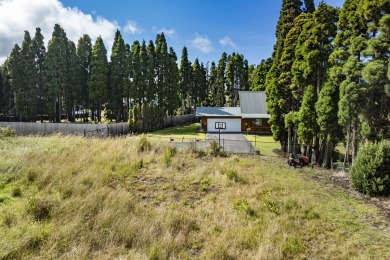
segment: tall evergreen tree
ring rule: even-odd
[[[23,91],[21,90],[23,83],[23,67],[21,66],[22,62],[21,56],[20,53],[20,48],[18,44],[15,44],[5,64],[6,64],[6,69],[9,79],[11,91],[14,93],[14,96],[17,96],[19,91]],[[16,113],[16,105],[14,104],[12,111],[15,115]]]
[[[342,69],[336,71],[341,75],[332,78],[340,81],[331,83],[340,85],[340,95],[338,117],[339,124],[343,126],[346,134],[346,151],[344,161],[344,167],[350,160],[348,155],[352,154],[352,162],[357,153],[357,149],[359,132],[359,121],[358,116],[361,112],[360,107],[362,94],[361,91],[364,86],[361,76],[361,72],[364,66],[362,59],[362,54],[367,45],[367,25],[364,21],[360,7],[363,0],[347,0],[344,4],[340,12],[338,27],[339,31],[335,39],[335,48],[333,58],[338,56],[338,61],[337,65]]]
[[[191,64],[188,59],[188,52],[186,47],[183,47],[181,58],[179,74],[180,78],[179,80],[182,105],[181,103],[182,113],[188,113],[190,108],[190,94],[192,75],[192,71]]]
[[[208,106],[217,106],[218,94],[218,80],[217,82],[218,76],[218,69],[214,61],[211,64],[210,71],[210,75],[208,81]]]
[[[140,65],[141,79],[139,87],[139,90],[141,94],[141,99],[142,103],[143,103],[147,102],[149,84],[148,79],[149,61],[149,57],[146,44],[145,41],[143,41],[140,48]]]
[[[166,111],[167,107],[167,103],[166,88],[167,84],[166,83],[168,76],[168,70],[169,60],[168,49],[166,39],[164,33],[156,35],[155,45],[156,43],[156,86],[156,90],[158,103],[158,107],[164,111]]]
[[[92,52],[90,68],[90,73],[87,84],[89,93],[90,107],[93,111],[97,109],[97,115],[99,123],[101,121],[101,117],[102,105],[106,102],[108,93],[108,76],[109,70],[107,58],[107,52],[103,40],[99,35],[92,49]],[[94,120],[94,114],[93,117]]]
[[[15,114],[14,95],[14,91],[11,85],[11,82],[9,68],[10,70],[9,62],[11,57],[12,57],[12,53],[11,52],[11,56],[7,59],[4,64],[1,68],[2,74],[2,110],[5,115]]]
[[[277,39],[272,57],[273,61],[271,68],[267,74],[266,83],[267,102],[268,112],[271,116],[269,120],[273,134],[274,140],[279,141],[286,152],[287,149],[288,132],[285,127],[284,116],[290,111],[286,106],[290,95],[288,91],[279,83],[281,61],[285,46],[285,40],[287,35],[294,25],[295,18],[302,12],[301,9],[302,2],[299,0],[283,0],[282,7],[276,29],[276,37]]]
[[[338,10],[321,2],[316,11],[312,14],[306,15],[307,18],[303,25],[298,39],[295,51],[295,59],[292,68],[292,80],[291,89],[296,100],[296,104],[301,104],[303,95],[306,91],[307,87],[314,87],[314,102],[318,101],[318,96],[326,79],[326,72],[329,67],[328,59],[333,49],[332,43],[336,34],[336,23],[338,19]],[[300,124],[300,133],[309,132],[318,133],[312,137],[315,139],[311,142],[318,153],[316,160],[322,161],[325,149],[328,149],[327,144],[328,136],[325,134],[320,136],[318,130],[318,124]],[[302,130],[302,126],[313,127],[313,129]],[[302,102],[300,110],[305,109]],[[298,134],[300,139],[304,139],[304,137]],[[311,120],[308,118],[300,117],[305,120]],[[323,141],[320,147],[320,137]],[[310,103],[313,107],[313,103]]]
[[[152,102],[155,100],[156,96],[156,84],[155,80],[156,72],[156,58],[155,47],[153,41],[150,41],[147,50],[148,57],[147,62],[148,62],[147,67],[147,84],[148,86],[146,92],[146,98],[147,102]]]
[[[224,51],[221,58],[218,63],[217,80],[218,87],[217,89],[217,93],[216,106],[221,107],[225,105],[226,101],[225,93],[226,85],[226,73],[227,61],[228,57],[226,53]]]
[[[51,40],[49,41],[47,54],[46,58],[44,62],[44,74],[45,88],[47,89],[48,99],[47,111],[51,121],[57,122],[61,122],[63,95],[67,86],[68,79],[68,40],[65,33],[64,29],[60,27],[60,25],[56,24],[53,31]]]
[[[133,63],[133,57],[131,47],[129,44],[125,44],[126,56],[126,72],[127,78],[125,81],[124,90],[123,95],[125,99],[125,110],[126,108],[125,115],[125,121],[131,122],[131,119],[130,117],[132,112],[131,109],[131,104],[130,100],[132,87],[133,73],[133,66],[132,61]]]
[[[192,100],[192,102],[191,103],[195,105],[195,107],[201,106],[201,102],[202,82],[202,73],[200,63],[198,58],[196,58],[192,66],[193,83],[191,96]]]
[[[208,83],[207,85],[208,70],[205,66],[203,62],[202,61],[200,65],[199,78],[199,85],[200,87],[198,91],[199,99],[199,103],[201,106],[205,106],[207,104],[208,100],[207,101],[208,95]]]
[[[44,83],[44,63],[46,56],[46,50],[44,42],[44,38],[41,32],[41,28],[36,28],[35,36],[33,38],[30,46],[31,50],[34,55],[34,63],[35,71],[33,79],[33,83],[35,87],[37,99],[37,108],[36,112],[40,117],[41,121],[43,121],[43,116],[46,112],[47,96],[47,90]]]
[[[64,102],[65,108],[67,112],[68,118],[69,121],[73,122],[75,121],[76,105],[80,100],[82,93],[82,85],[81,72],[79,68],[79,60],[77,54],[75,43],[69,40],[68,41],[68,77],[67,86],[64,92]]]
[[[115,113],[116,117],[116,121],[118,122],[124,119],[123,98],[124,90],[127,78],[126,48],[125,43],[118,29],[115,34],[114,42],[112,47],[110,67],[110,77],[109,84],[110,84],[108,100],[109,106]]]
[[[179,69],[177,63],[177,56],[172,47],[170,47],[169,50],[169,55],[167,85],[166,89],[167,103],[167,111],[168,115],[172,116],[174,115],[176,110],[180,107],[179,92],[180,89],[179,84]]]
[[[33,120],[34,118],[37,107],[37,95],[35,87],[34,82],[37,77],[35,66],[35,59],[34,54],[31,48],[30,48],[32,40],[29,32],[25,31],[24,39],[22,45],[20,52],[21,59],[22,77],[21,87],[16,95],[16,107],[20,115],[28,120]]]
[[[249,80],[250,90],[255,91],[264,91],[266,86],[265,84],[266,82],[266,76],[272,65],[272,58],[269,58],[265,60],[263,59],[258,66],[251,71],[249,76]]]
[[[370,140],[379,140],[390,136],[390,86],[390,78],[388,78],[390,50],[390,14],[386,14],[379,20],[378,33],[379,36],[371,38],[368,43],[368,47],[365,53],[370,59],[362,71],[362,78],[368,84],[364,90],[365,105],[362,111],[362,138]]]
[[[84,116],[84,109],[87,107],[88,103],[88,93],[87,82],[90,69],[91,58],[92,52],[92,44],[91,39],[88,34],[84,34],[78,41],[77,48],[77,54],[79,62],[79,67],[80,83],[81,93],[77,103],[80,105],[80,109],[83,108],[83,114]],[[87,119],[83,116],[85,122],[86,120]]]
[[[315,104],[317,100],[317,96],[315,92],[315,88],[311,85],[306,88],[301,107],[299,113],[298,136],[299,138],[305,146],[305,154],[311,154],[311,150],[313,145],[314,138],[318,132],[317,117],[315,108]]]
[[[131,98],[134,102],[133,106],[137,105],[139,109],[136,111],[140,111],[143,97],[143,94],[140,88],[142,85],[143,78],[141,68],[141,46],[139,42],[140,41],[134,41],[131,47],[131,78],[132,80],[130,89],[130,93],[129,93]]]

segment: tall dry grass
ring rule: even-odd
[[[266,158],[233,156],[228,158],[223,158],[194,153],[174,151],[163,145],[134,137],[114,139],[87,139],[71,136],[54,136],[50,137],[19,137],[0,144],[0,258],[11,259],[37,258],[80,259],[88,258],[105,259],[119,258],[140,259],[252,259],[309,258],[369,259],[375,257],[390,258],[389,237],[364,221],[363,215],[379,216],[375,209],[370,208],[348,197],[342,192],[335,189],[332,193],[320,187],[304,174],[310,174],[312,170],[296,171],[287,168],[278,160],[270,161]],[[359,208],[359,215],[354,211],[350,207]]]

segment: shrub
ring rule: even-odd
[[[175,154],[176,153],[176,149],[172,147],[166,147],[164,151],[164,155],[163,160],[164,164],[168,167],[171,163],[172,162],[172,158]]]
[[[211,140],[209,147],[209,151],[210,155],[215,156],[217,156],[220,152],[221,147],[220,147],[218,142],[214,140],[212,142]]]
[[[7,128],[1,127],[0,128],[0,139],[3,139],[15,137],[16,135],[15,131],[9,126],[5,127]]]
[[[146,136],[144,135],[142,135],[139,140],[138,143],[137,148],[138,146],[138,152],[140,153],[148,151],[152,150],[151,149],[151,145]]]
[[[350,175],[352,186],[358,190],[368,195],[385,195],[390,194],[390,141],[383,141],[379,143],[368,143],[360,149],[353,166]]]

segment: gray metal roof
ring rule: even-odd
[[[264,91],[239,91],[240,107],[196,107],[196,117],[231,117],[254,118],[270,118],[270,116],[267,112],[266,97]]]
[[[269,118],[269,115],[267,113],[266,96],[264,92],[265,91],[239,91],[239,97],[242,116],[244,118]],[[243,116],[246,115],[248,116]]]
[[[204,116],[211,117],[241,117],[241,111],[240,107],[197,107],[196,110],[196,117],[206,117]]]

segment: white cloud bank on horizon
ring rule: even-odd
[[[57,22],[64,29],[69,39],[77,44],[78,39],[84,34],[88,34],[94,42],[99,35],[101,36],[109,53],[111,52],[111,48],[116,30],[121,28],[116,21],[110,21],[101,17],[94,18],[89,14],[85,14],[76,8],[70,8],[64,7],[60,1],[56,0],[41,0],[37,1],[27,0],[0,0],[0,65],[2,65],[16,43],[21,46],[23,39],[24,31],[29,30],[32,39],[33,38],[37,27],[41,28],[45,43],[47,45],[53,31],[54,26]]]
[[[190,41],[190,46],[202,52],[203,53],[209,53],[214,50],[213,44],[212,43],[208,36],[203,36],[196,34],[195,38],[194,39]]]
[[[238,49],[237,45],[236,45],[230,37],[226,36],[218,41],[220,42],[220,43],[223,47],[228,46],[229,46],[235,49]]]

